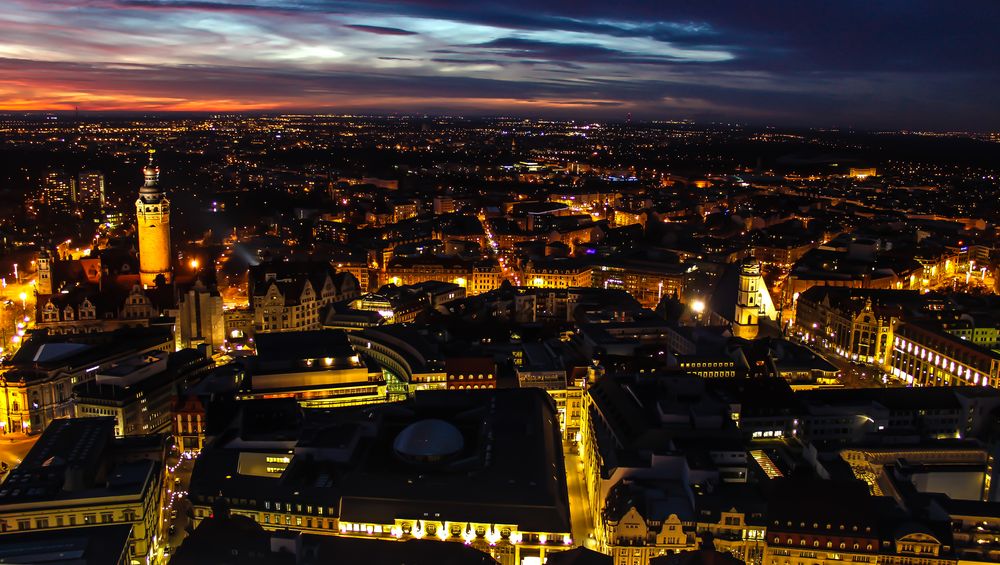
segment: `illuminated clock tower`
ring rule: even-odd
[[[139,246],[140,280],[144,286],[155,286],[157,277],[162,274],[168,283],[172,280],[171,263],[170,224],[170,214],[169,201],[158,185],[159,171],[153,161],[154,150],[149,150],[149,163],[143,168],[145,181],[139,192],[139,197],[136,202],[137,216],[137,227]]]

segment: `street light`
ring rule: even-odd
[[[705,310],[705,304],[703,300],[697,299],[691,302],[691,310],[697,314],[702,314]]]
[[[27,296],[26,292],[20,292],[19,297],[22,302],[22,310],[26,312],[26,302]]]

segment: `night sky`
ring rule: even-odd
[[[260,0],[3,0],[0,4],[0,109],[148,110],[402,112],[569,117],[580,119],[660,119],[731,120],[754,124],[955,130],[1000,130],[1000,0],[891,0],[574,1],[522,0],[449,2],[442,0],[380,1]]]

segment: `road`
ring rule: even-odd
[[[904,385],[899,381],[890,377],[883,371],[875,366],[853,362],[837,354],[834,350],[824,347],[818,343],[805,343],[799,340],[799,343],[808,347],[819,353],[839,370],[840,374],[838,382],[846,388],[881,388]]]
[[[170,455],[167,460],[168,470],[165,479],[166,484],[161,515],[161,529],[159,536],[160,541],[156,556],[157,562],[166,563],[170,556],[183,541],[188,534],[187,530],[193,510],[186,495],[195,461],[188,459],[182,459],[178,465],[176,455]],[[171,534],[169,527],[174,526],[174,530]],[[176,518],[171,517],[176,510]],[[174,471],[170,472],[171,467]]]
[[[28,437],[21,434],[12,434],[8,435],[0,436],[0,461],[5,462],[11,470],[18,465],[38,439],[38,435]],[[6,479],[6,472],[0,476]]]
[[[579,456],[568,449],[564,449],[568,491],[570,507],[572,535],[574,545],[584,545],[590,549],[596,549],[596,543],[592,536],[593,530],[590,507],[583,476],[583,464]]]
[[[824,357],[840,370],[840,375],[839,382],[847,388],[878,388],[886,386],[881,381],[882,371],[870,366],[866,366],[851,362],[837,355],[831,351],[824,351]]]

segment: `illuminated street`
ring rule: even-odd
[[[0,435],[0,462],[4,462],[12,469],[18,465],[37,440],[39,436],[25,436],[22,434],[13,434],[14,438],[7,435]]]
[[[565,457],[565,464],[567,471],[567,486],[569,497],[573,536],[576,544],[585,546],[591,549],[595,549],[596,545],[593,535],[592,515],[583,475],[584,467],[579,455],[568,449],[564,449]]]

